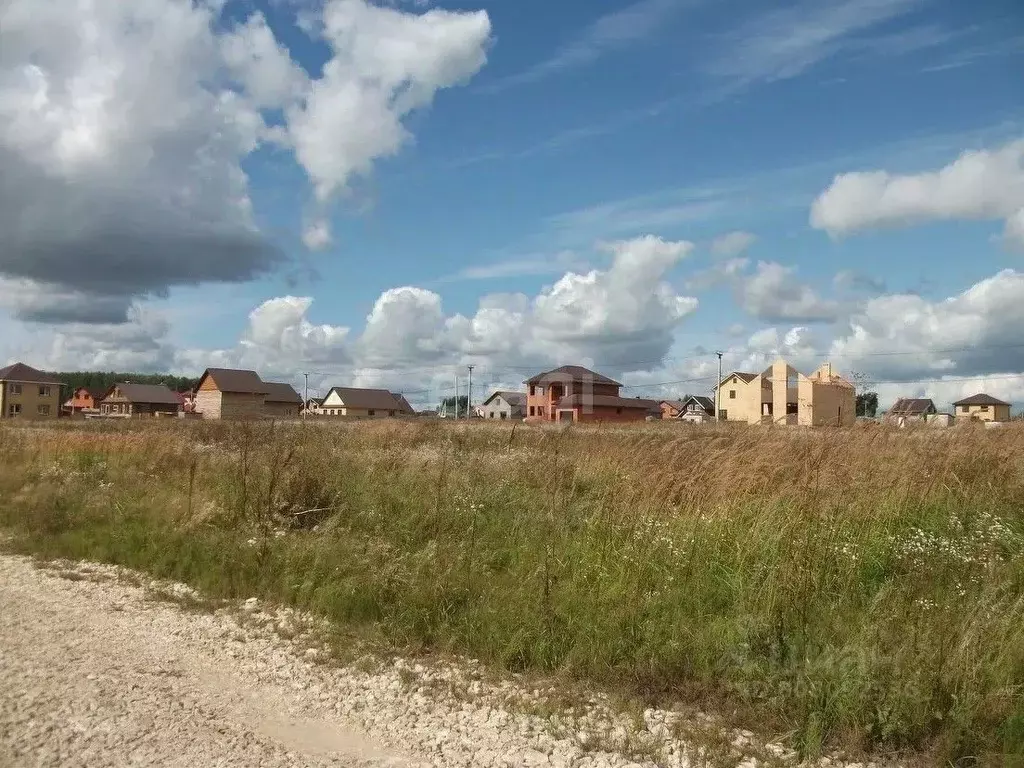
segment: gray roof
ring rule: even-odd
[[[622,386],[620,383],[603,375],[583,367],[574,365],[567,365],[535,375],[525,382],[529,384],[541,383],[547,380],[562,381],[566,380],[590,382],[596,384]]]
[[[220,392],[248,394],[265,394],[269,391],[256,372],[249,370],[228,369],[220,368],[208,368],[204,373],[202,378],[210,377]]]
[[[899,398],[888,411],[886,415],[895,416],[916,416],[936,412],[933,400],[922,398]]]
[[[298,405],[302,405],[302,400],[300,396],[292,386],[286,383],[263,382],[266,393],[265,401],[269,403],[289,403]]]
[[[526,400],[526,394],[521,392],[511,391],[503,391],[499,390],[492,393],[482,405],[486,405],[492,401],[496,397],[502,397],[507,403],[513,407],[524,407]]]
[[[328,393],[328,398],[331,393],[336,393],[346,407],[361,409],[405,411],[407,406],[400,403],[392,393],[383,389],[372,389],[337,387],[333,387]]]
[[[707,396],[691,395],[684,400],[684,404],[692,400],[702,407],[706,411],[709,413],[714,414],[715,403],[713,398]]]
[[[22,363],[18,362],[0,369],[0,381],[10,381],[23,383],[61,384],[61,382],[47,374]]]
[[[178,406],[182,403],[179,395],[164,385],[142,384],[126,382],[113,385],[104,396],[104,400],[111,396],[115,388],[119,391],[126,401],[132,403],[141,403]]]
[[[986,394],[981,393],[955,402],[953,406],[974,405],[1005,406],[1010,406],[1011,404]]]

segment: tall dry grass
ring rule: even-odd
[[[401,422],[297,426],[153,423],[0,429],[0,524],[14,531],[16,547],[44,555],[102,559],[186,581],[221,597],[264,596],[318,612],[343,625],[373,632],[398,646],[466,652],[514,670],[554,672],[634,692],[717,707],[786,733],[805,755],[837,743],[867,750],[913,750],[939,759],[1007,766],[1024,751],[1024,428],[928,430],[826,430],[694,428],[677,424],[559,430],[490,425]]]

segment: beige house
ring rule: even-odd
[[[372,389],[333,387],[324,399],[320,409],[320,416],[333,417],[385,418],[415,414],[403,396],[381,389]]]
[[[959,420],[972,420],[990,422],[1003,422],[1010,421],[1011,404],[985,394],[977,394],[954,403],[955,417]]]
[[[781,359],[758,375],[736,371],[724,379],[717,393],[721,418],[728,421],[739,421],[751,424],[778,424],[808,426],[852,426],[855,422],[856,400],[854,386],[834,371],[830,363],[825,363],[809,375],[801,374]]]
[[[195,411],[205,419],[249,419],[263,417],[266,396],[268,391],[267,386],[254,371],[216,368],[210,368],[205,371],[200,380],[195,397]]]
[[[60,382],[44,373],[22,363],[16,363],[0,369],[0,418],[58,418],[60,411]]]
[[[264,382],[263,387],[267,390],[264,402],[264,414],[273,418],[298,418],[303,407],[303,402],[301,397],[291,385],[284,383]]]

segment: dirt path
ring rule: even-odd
[[[232,650],[217,651],[222,630],[210,615],[184,613],[175,607],[146,599],[142,590],[64,578],[36,569],[22,558],[0,557],[0,766],[20,766],[394,766],[417,765],[356,733],[309,699],[309,691],[300,683],[291,687],[265,674],[260,665]]]

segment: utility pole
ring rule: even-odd
[[[472,410],[472,374],[474,365],[470,364],[468,367],[469,376],[468,377],[468,387],[467,402],[466,417],[468,420],[471,416]]]
[[[454,411],[454,419],[458,421],[459,411],[459,395],[458,376],[456,372],[455,377],[455,388]]]
[[[720,399],[720,394],[722,378],[722,361],[723,353],[717,350],[716,354],[718,359],[718,381],[715,392],[715,421],[719,423],[721,418]]]

